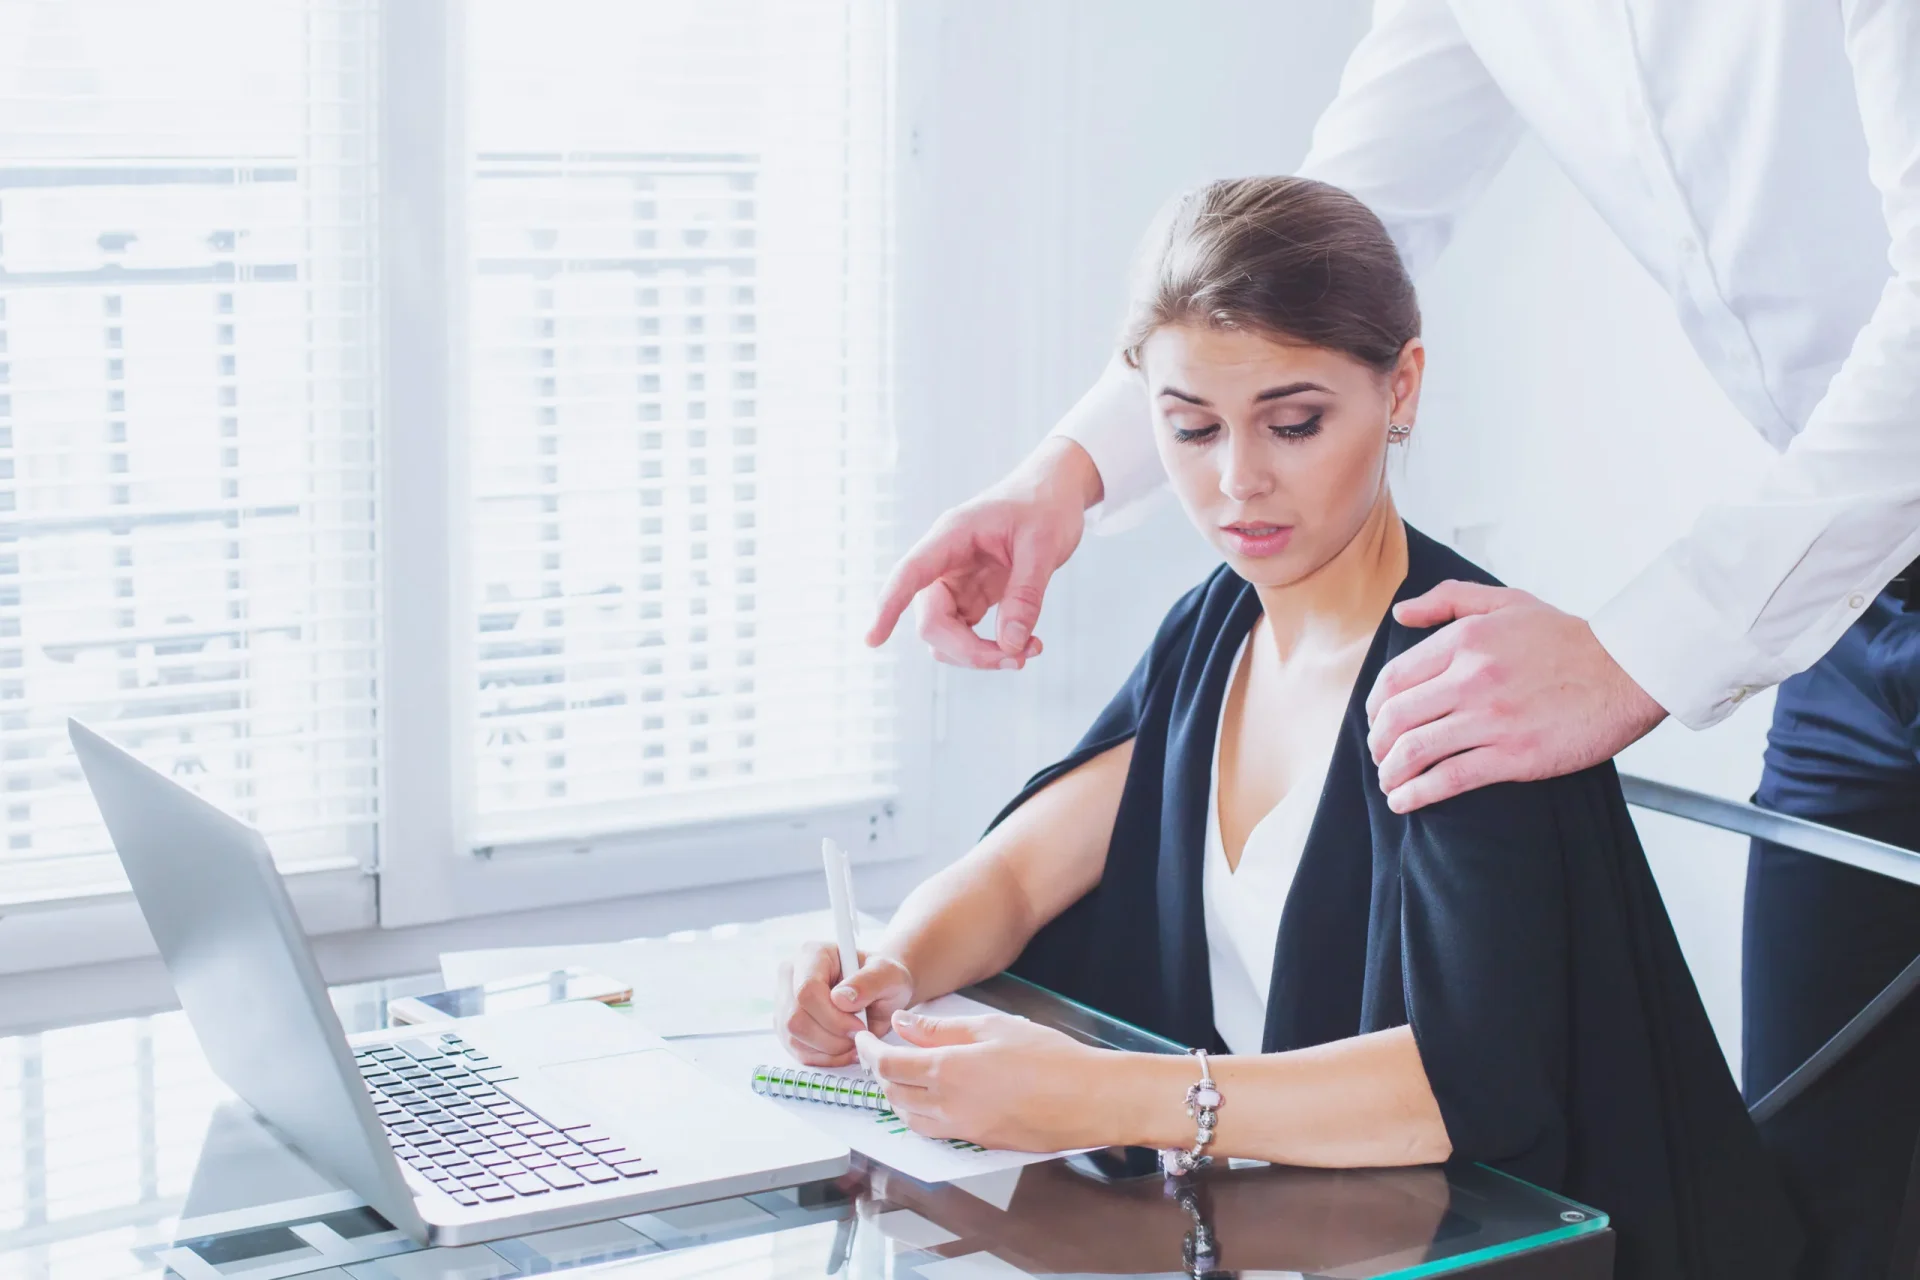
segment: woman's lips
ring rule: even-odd
[[[1250,557],[1264,557],[1274,555],[1284,550],[1291,538],[1292,527],[1253,522],[1242,522],[1221,527],[1237,555]]]

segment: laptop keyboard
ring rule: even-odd
[[[584,1118],[558,1113],[550,1103],[538,1114],[515,1099],[513,1087],[517,1077],[451,1032],[357,1051],[356,1061],[394,1153],[462,1205],[537,1197],[556,1191],[642,1178],[658,1171],[650,1162],[594,1129]]]

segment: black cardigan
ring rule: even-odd
[[[1388,809],[1366,743],[1365,698],[1383,664],[1427,634],[1403,626],[1383,618],[1354,687],[1278,934],[1262,1049],[1282,1052],[1410,1023],[1457,1159],[1479,1161],[1608,1211],[1617,1232],[1619,1277],[1761,1277],[1792,1274],[1801,1234],[1724,1061],[1641,849],[1611,763],[1545,782],[1494,785],[1403,816]],[[1136,670],[1070,757],[1036,775],[995,823],[1056,777],[1128,738],[1134,749],[1100,884],[1036,934],[1011,971],[1178,1042],[1224,1050],[1213,1025],[1201,882],[1211,757],[1229,666],[1261,610],[1254,588],[1224,566],[1174,606]],[[1395,599],[1413,598],[1447,578],[1492,583],[1485,572],[1409,527],[1409,571]]]

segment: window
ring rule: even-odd
[[[668,0],[643,6],[612,0],[530,6],[514,0],[479,0],[464,7],[466,309],[472,676],[463,741],[470,754],[469,842],[484,848],[869,799],[890,787],[894,723],[888,671],[860,642],[884,564],[890,449],[886,394],[887,72],[883,7],[871,0]]]
[[[0,12],[0,666],[0,902],[40,900],[39,924],[0,932],[0,971],[139,953],[117,863],[65,739],[76,715],[264,831],[313,930],[361,927],[391,925],[797,871],[811,831],[894,857],[886,806],[895,784],[895,672],[860,642],[889,551],[893,454],[889,416],[890,8],[886,0],[484,0],[437,6],[362,0],[67,0]]]
[[[8,104],[0,155],[0,805],[0,902],[83,896],[125,884],[66,741],[65,718],[76,714],[265,832],[284,867],[317,869],[370,863],[374,843],[376,658],[373,94],[374,14],[356,0],[73,0],[0,8],[0,100]]]

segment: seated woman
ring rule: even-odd
[[[906,1008],[1006,969],[1123,1019],[1204,1050],[1221,1100],[1207,1153],[1323,1167],[1482,1161],[1612,1214],[1623,1278],[1791,1275],[1799,1233],[1728,1071],[1645,862],[1611,764],[1564,778],[1486,788],[1406,815],[1388,807],[1369,748],[1365,698],[1383,664],[1422,637],[1394,620],[1390,606],[1449,579],[1491,584],[1490,576],[1400,521],[1387,480],[1388,451],[1413,425],[1424,365],[1416,297],[1384,228],[1358,200],[1323,184],[1288,178],[1219,182],[1179,202],[1149,244],[1123,345],[1152,399],[1161,459],[1189,516],[1227,562],[1172,608],[1138,668],[1071,756],[1035,777],[970,852],[914,891],[857,973],[843,977],[831,946],[805,948],[784,985],[783,1034],[792,1053],[812,1066],[864,1061],[884,1079],[891,1104],[917,1132],[1037,1151],[1121,1143],[1192,1150],[1199,1135],[1186,1103],[1202,1066],[1192,1059],[1097,1050],[1011,1017],[916,1019]],[[885,1046],[863,1029],[860,1011],[909,1042]]]

